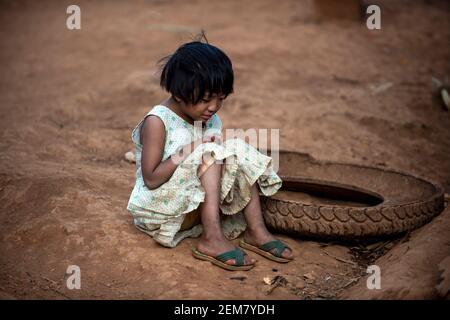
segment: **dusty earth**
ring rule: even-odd
[[[358,11],[344,10],[339,14],[323,9],[326,1],[193,1],[77,1],[82,13],[82,30],[70,31],[66,28],[66,8],[72,1],[0,1],[0,237],[0,297],[8,299],[40,298],[49,299],[167,299],[310,299],[405,298],[432,299],[446,296],[449,285],[450,221],[449,209],[422,228],[399,238],[373,244],[321,242],[279,236],[294,248],[298,259],[286,265],[277,265],[259,257],[256,269],[246,273],[231,273],[195,259],[189,254],[197,239],[188,239],[174,249],[163,248],[132,226],[126,206],[134,181],[134,165],[124,161],[124,153],[132,148],[130,133],[142,116],[166,95],[159,89],[156,61],[171,52],[202,28],[206,30],[209,41],[223,48],[233,60],[236,77],[235,90],[219,113],[226,128],[279,128],[281,148],[309,153],[316,158],[380,165],[412,173],[438,182],[450,192],[450,116],[433,96],[432,77],[443,80],[450,75],[450,6],[446,0],[412,1],[372,1],[382,7],[382,30],[370,31],[358,17]],[[373,263],[380,265],[383,277],[381,290],[366,290],[365,267]],[[70,264],[81,267],[81,290],[69,290],[66,286],[66,269]],[[280,287],[269,287],[262,279],[277,276]],[[353,1],[340,1],[343,7]]]

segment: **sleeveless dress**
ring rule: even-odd
[[[188,215],[196,211],[205,197],[205,191],[198,176],[198,168],[202,163],[203,155],[208,155],[212,160],[222,162],[222,172],[220,196],[220,209],[223,232],[228,239],[236,239],[246,227],[242,211],[251,199],[251,186],[257,182],[262,193],[266,196],[270,196],[276,193],[282,185],[282,181],[272,168],[272,158],[263,154],[241,139],[235,138],[224,141],[221,145],[212,142],[199,144],[184,161],[180,163],[169,180],[157,188],[152,190],[148,189],[144,182],[141,169],[141,158],[142,146],[140,142],[140,131],[145,118],[150,115],[154,115],[160,118],[164,124],[166,136],[162,162],[177,152],[178,148],[200,138],[205,134],[221,133],[222,125],[219,115],[215,114],[206,122],[204,127],[192,125],[169,108],[163,105],[155,105],[132,131],[131,137],[135,146],[136,168],[136,181],[129,200],[127,207],[133,218],[134,225],[140,230],[152,236],[154,240],[166,247],[174,247],[183,239],[187,237],[199,237],[202,232],[202,224],[197,224],[183,230],[182,225]]]

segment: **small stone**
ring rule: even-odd
[[[69,235],[74,233],[79,230],[78,229],[76,225],[71,223],[65,223],[63,226],[63,230],[66,235]]]
[[[265,284],[270,285],[273,283],[273,278],[269,276],[265,277],[264,276],[263,280]]]
[[[129,163],[134,163],[136,162],[135,155],[132,151],[127,151],[129,152],[126,152],[124,156],[126,161],[131,162]]]
[[[313,280],[315,280],[317,277],[316,273],[313,271],[310,272],[303,275],[306,279]]]

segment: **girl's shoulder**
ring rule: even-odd
[[[155,115],[161,118],[165,118],[164,119],[168,116],[168,108],[162,105],[158,104],[159,105],[154,105],[147,114],[146,117],[150,115]]]
[[[132,132],[132,141],[139,146],[141,146],[142,136],[142,128],[146,122],[147,119],[152,115],[157,116],[163,123],[165,128],[167,124],[167,113],[163,106],[159,105],[154,105],[150,110],[141,120],[135,127]]]
[[[185,126],[188,124],[187,121],[182,118],[167,106],[160,104],[159,105],[155,105],[149,112],[147,115],[155,115],[161,118],[161,119],[167,127],[180,126]]]
[[[171,110],[167,107],[163,105],[154,105],[146,115],[144,118],[144,120],[151,116],[151,115],[156,116],[162,121],[166,129],[173,128],[181,125],[177,121],[178,116]]]

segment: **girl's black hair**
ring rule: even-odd
[[[222,95],[226,97],[233,92],[233,88],[234,76],[231,62],[227,55],[218,48],[208,43],[203,43],[200,41],[194,41],[181,45],[173,54],[162,59],[163,64],[160,82],[161,87],[171,94],[173,97],[177,97],[187,104],[198,104],[203,98],[207,98],[213,95]]]

